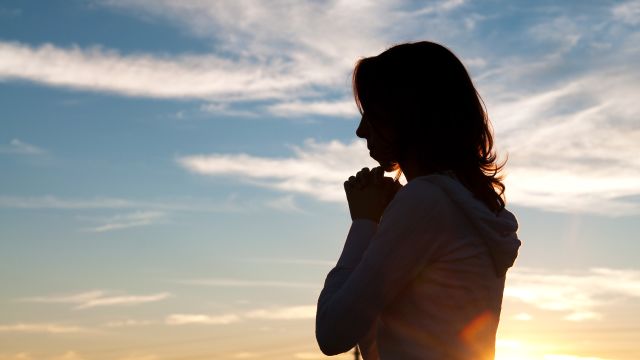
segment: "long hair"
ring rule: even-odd
[[[499,174],[505,163],[497,163],[497,157],[493,147],[493,139],[490,121],[485,110],[484,104],[463,64],[449,49],[432,42],[424,41],[397,45],[376,56],[361,59],[355,66],[352,82],[355,100],[361,113],[365,113],[372,106],[380,107],[393,116],[388,125],[394,132],[394,151],[399,161],[409,154],[414,155],[429,172],[451,170],[463,185],[492,210],[497,213],[505,206],[504,193],[505,187]]]

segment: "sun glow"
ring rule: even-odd
[[[535,343],[512,339],[498,339],[496,343],[496,351],[495,360],[610,360],[605,358],[588,356],[582,356],[570,354],[558,354],[560,350],[559,348],[545,344]]]

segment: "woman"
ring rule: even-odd
[[[356,65],[353,76],[354,95],[362,116],[356,135],[366,140],[370,154],[381,166],[372,170],[364,168],[344,184],[352,221],[343,251],[335,267],[329,273],[319,298],[316,319],[316,337],[322,351],[329,356],[342,353],[358,345],[365,359],[493,359],[506,272],[514,263],[520,243],[516,235],[517,220],[504,206],[504,186],[498,173],[502,166],[496,162],[490,125],[481,100],[465,68],[452,52],[440,45],[428,41],[394,46],[377,56],[362,59]],[[403,172],[408,183],[403,187],[395,180],[383,176],[383,170]]]

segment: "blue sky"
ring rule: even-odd
[[[0,216],[0,359],[166,359],[214,356],[221,358],[304,359],[321,358],[313,340],[313,310],[324,277],[339,253],[350,222],[341,182],[362,167],[375,165],[354,133],[359,117],[350,92],[349,75],[357,59],[376,54],[395,43],[425,39],[444,43],[462,58],[485,101],[495,129],[497,150],[507,158],[507,204],[519,218],[524,246],[508,280],[497,354],[505,359],[559,359],[637,359],[640,276],[637,235],[640,231],[640,102],[636,101],[640,88],[640,1],[443,1],[415,2],[319,1],[84,1],[4,1],[0,3]]]

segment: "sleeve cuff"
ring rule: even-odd
[[[341,267],[355,268],[360,261],[363,254],[368,247],[371,239],[376,233],[378,224],[371,220],[367,219],[355,219],[352,223],[341,255],[336,266]]]

